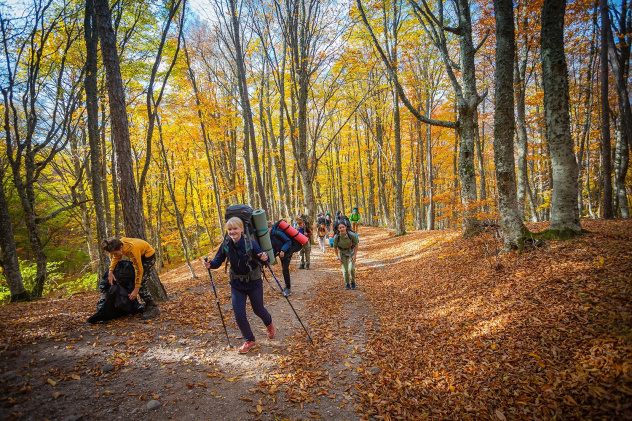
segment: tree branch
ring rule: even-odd
[[[364,24],[368,31],[373,43],[384,63],[394,84],[399,97],[408,109],[416,118],[422,122],[430,125],[456,129],[458,124],[455,122],[430,119],[424,116],[416,110],[408,100],[389,61],[379,43],[367,19],[362,5],[361,0],[356,0],[361,17]]]

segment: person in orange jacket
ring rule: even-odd
[[[141,239],[124,237],[120,238],[112,238],[104,239],[101,243],[103,250],[111,254],[112,258],[108,279],[111,286],[116,280],[113,271],[119,261],[125,256],[131,260],[135,270],[135,288],[128,296],[131,301],[135,300],[139,295],[145,303],[145,310],[142,317],[143,321],[156,316],[161,313],[147,287],[147,281],[156,262],[156,256],[153,247],[147,242]]]

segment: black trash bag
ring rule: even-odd
[[[111,320],[129,314],[135,314],[144,311],[144,307],[139,303],[138,299],[132,301],[127,297],[133,290],[135,286],[135,271],[132,262],[127,260],[122,260],[115,266],[114,273],[117,282],[111,287],[108,280],[108,271],[103,276],[99,288],[103,293],[97,305],[97,309],[94,315],[89,318],[87,322],[94,323]]]

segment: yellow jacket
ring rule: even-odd
[[[122,254],[131,260],[135,270],[135,287],[138,288],[141,284],[143,273],[143,268],[141,258],[142,256],[147,257],[154,255],[155,251],[149,243],[141,239],[124,237],[120,239],[123,244],[122,249]],[[114,270],[114,269],[121,258],[114,257],[111,262],[110,270]]]

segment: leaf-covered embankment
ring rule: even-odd
[[[619,419],[632,417],[629,406],[632,402],[631,272],[632,224],[628,221],[582,221],[590,233],[566,242],[551,241],[543,248],[524,254],[510,253],[497,257],[486,257],[486,249],[495,250],[494,239],[482,237],[464,241],[457,232],[416,232],[402,238],[387,237],[379,230],[364,230],[362,255],[374,260],[396,262],[382,266],[378,264],[360,266],[359,275],[376,322],[366,328],[369,333],[363,358],[363,376],[359,385],[361,413],[381,419],[449,416],[461,419],[504,418],[547,419],[552,417]],[[375,365],[382,371],[371,375],[368,369]]]

